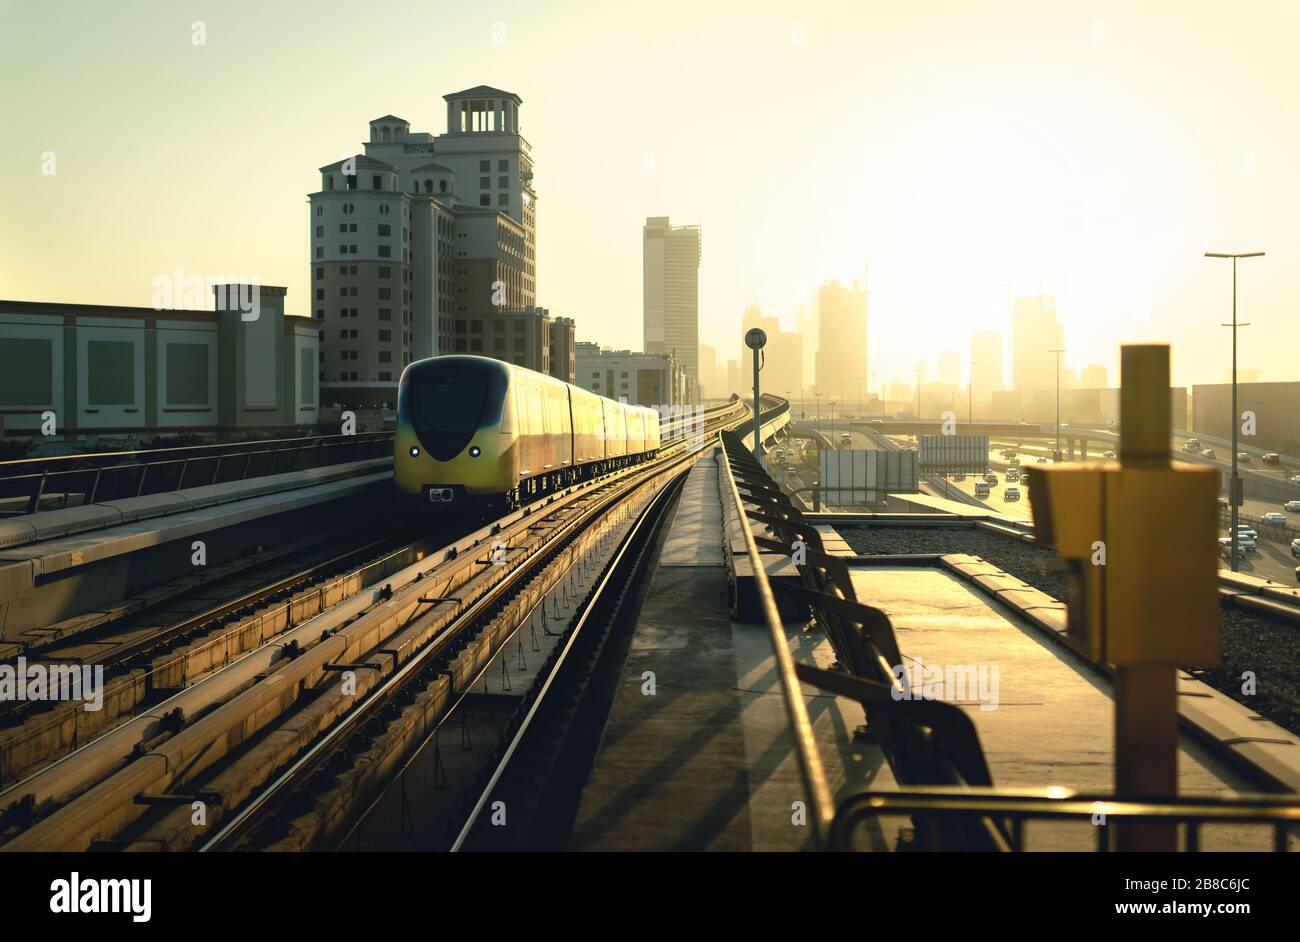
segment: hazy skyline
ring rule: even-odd
[[[309,312],[307,194],[318,186],[317,168],[360,149],[370,118],[397,113],[419,130],[443,131],[446,93],[484,83],[521,95],[521,127],[538,165],[538,303],[577,321],[579,339],[638,350],[641,337],[641,228],[647,215],[702,226],[700,340],[728,354],[750,296],[788,327],[824,278],[870,278],[870,370],[886,381],[942,349],[968,350],[971,330],[993,328],[1010,337],[1009,297],[1040,289],[1055,294],[1073,369],[1097,362],[1118,382],[1118,345],[1136,340],[1171,340],[1176,382],[1220,382],[1227,363],[1231,265],[1201,257],[1204,250],[1269,252],[1240,266],[1241,365],[1271,380],[1300,378],[1295,362],[1300,130],[1291,100],[1300,68],[1289,47],[1300,18],[1296,4],[1078,3],[758,3],[730,9],[671,2],[633,12],[594,4],[503,4],[480,11],[453,4],[143,3],[124,5],[0,3],[7,28],[0,40],[4,148],[0,155],[0,297],[28,300],[149,305],[158,274],[246,274],[289,287],[288,311]],[[193,22],[203,21],[207,45],[191,44]],[[44,152],[54,152],[57,174],[42,175]]]

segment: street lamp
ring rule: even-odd
[[[968,361],[963,365],[970,366],[968,384],[968,424],[973,426],[973,381],[974,379],[973,366],[978,365],[978,361]]]
[[[1060,442],[1060,355],[1066,351],[1065,347],[1048,350],[1056,355],[1056,413],[1055,448],[1053,458],[1053,463],[1059,463],[1061,455]]]
[[[1231,324],[1220,324],[1232,327],[1232,413],[1231,417],[1232,439],[1231,474],[1229,490],[1230,518],[1230,570],[1238,571],[1238,536],[1240,492],[1240,484],[1238,474],[1238,421],[1237,354],[1237,328],[1250,325],[1237,323],[1236,285],[1237,281],[1237,262],[1238,258],[1262,257],[1265,252],[1235,253],[1222,253],[1206,252],[1205,257],[1232,259],[1233,281],[1233,296],[1232,319]]]
[[[922,369],[918,366],[915,370],[916,380],[916,393],[917,405],[915,418],[919,424],[921,417],[921,381]]]
[[[819,392],[815,392],[814,395],[816,399],[816,427],[819,433],[821,429],[820,422],[820,403],[824,393]]]

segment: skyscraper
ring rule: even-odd
[[[1003,342],[1000,332],[995,330],[973,331],[971,338],[971,380],[973,384],[972,397],[986,404],[991,401],[993,393],[1004,390],[1004,359]]]
[[[1013,385],[1017,391],[1040,391],[1056,389],[1056,356],[1049,351],[1065,347],[1063,329],[1057,320],[1054,295],[1040,294],[1014,299],[1012,315],[1012,353]]]
[[[856,279],[851,286],[841,286],[837,280],[823,284],[814,295],[814,311],[818,327],[815,386],[818,391],[835,397],[851,395],[850,390],[856,391],[858,382],[867,383],[867,292]]]
[[[959,352],[954,350],[946,350],[939,353],[937,359],[937,371],[936,380],[940,383],[955,388],[960,385],[961,367],[961,357]]]
[[[701,235],[699,226],[671,226],[668,217],[648,217],[643,230],[643,326],[644,348],[647,353],[673,353],[686,370],[691,400],[698,399],[699,370],[698,329],[698,274],[701,257]]]

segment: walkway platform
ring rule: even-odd
[[[641,612],[607,725],[575,818],[570,847],[577,850],[797,850],[809,845],[809,832],[798,814],[805,794],[793,752],[765,625],[732,622],[722,542],[725,531],[717,460],[707,452],[689,474]],[[1050,612],[1017,595],[1026,612],[998,600],[950,566],[885,565],[851,557],[832,528],[821,528],[828,549],[848,560],[858,599],[885,611],[893,623],[906,666],[984,668],[985,686],[948,699],[968,710],[978,732],[997,788],[1059,786],[1106,794],[1113,789],[1113,703],[1109,678],[1053,639],[1030,615],[1059,616],[1059,604],[1043,596]],[[804,687],[805,698],[835,799],[865,791],[898,789],[881,749],[872,740],[854,735],[865,719],[859,704]],[[1183,793],[1224,794],[1258,789],[1187,733],[1178,759]],[[1027,847],[1034,850],[1093,850],[1097,835],[1091,823],[1031,823],[1026,827]],[[1271,833],[1265,828],[1208,826],[1201,831],[1203,849],[1271,849]],[[800,624],[786,623],[786,633],[793,660],[829,668],[834,659],[829,643]],[[908,819],[892,817],[871,822],[862,844],[875,850],[894,850]]]

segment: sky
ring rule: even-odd
[[[1231,263],[1202,258],[1205,251],[1267,251],[1239,267],[1240,365],[1267,380],[1299,379],[1300,57],[1294,53],[1300,10],[1297,2],[977,2],[970,0],[610,4],[601,2],[278,2],[138,0],[117,3],[0,1],[0,298],[148,306],[157,275],[246,276],[288,287],[287,311],[308,312],[308,193],[318,187],[318,168],[360,148],[370,119],[393,112],[419,130],[444,131],[444,94],[483,83],[515,92],[536,165],[538,304],[576,319],[579,340],[641,348],[641,226],[648,215],[702,226],[701,341],[736,356],[741,315],[751,297],[788,326],[822,280],[868,278],[870,372],[910,379],[915,362],[949,348],[968,354],[971,330],[1010,330],[1009,298],[1041,289],[1056,295],[1072,369],[1098,362],[1117,380],[1120,343],[1170,341],[1176,383],[1219,382],[1230,363]]]

